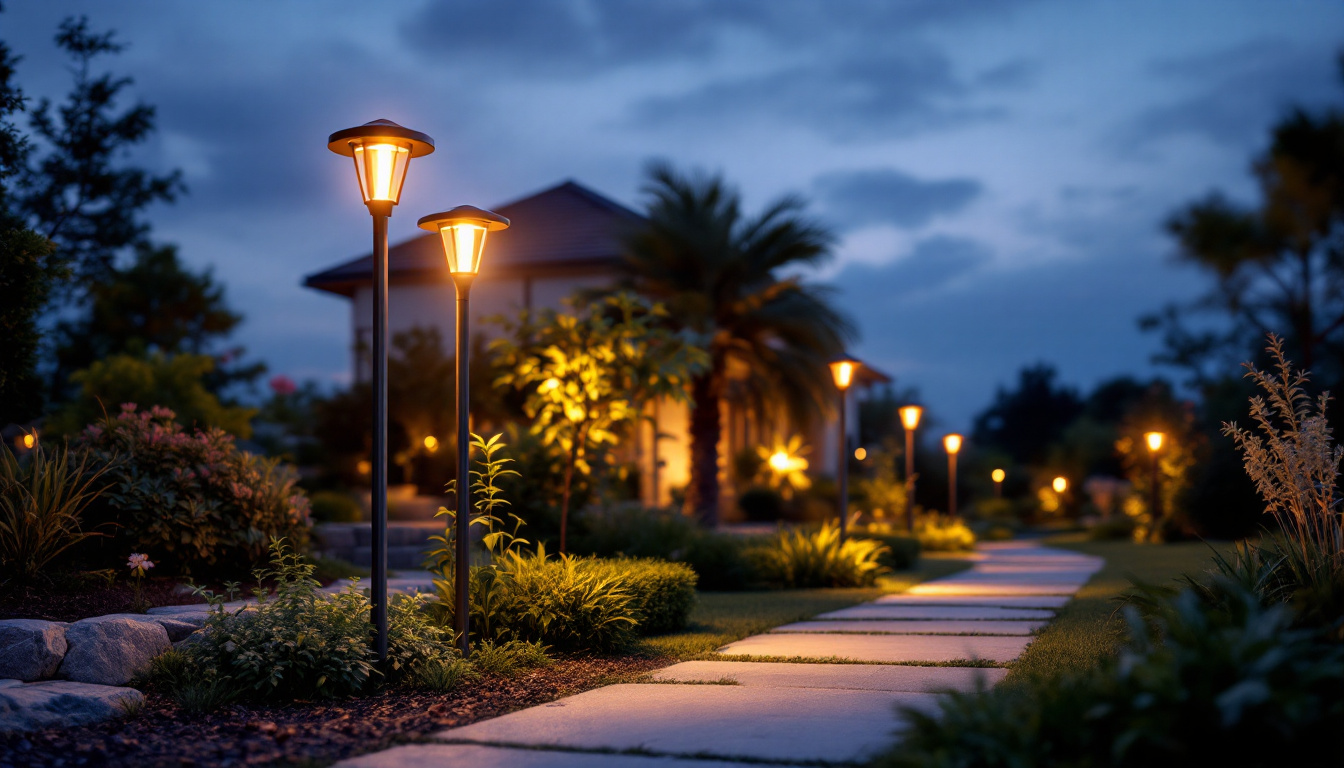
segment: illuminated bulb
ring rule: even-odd
[[[847,361],[842,361],[837,363],[832,364],[832,370],[835,383],[839,389],[845,389],[849,387],[851,383],[855,366],[853,362]]]
[[[949,434],[944,437],[944,444],[946,451],[950,454],[957,454],[962,446],[963,439],[961,435],[953,433]]]
[[[782,473],[788,471],[792,463],[787,453],[783,451],[777,451],[769,457],[769,465],[774,471]]]
[[[913,430],[917,428],[922,414],[922,409],[918,406],[911,405],[903,407],[899,410],[900,417],[903,425],[906,430]]]
[[[22,444],[25,449],[32,449],[36,444],[36,436],[32,433],[26,433],[21,437]]]
[[[867,452],[865,448],[861,446],[855,449],[854,455],[855,459],[859,461],[865,460],[867,456]]]
[[[991,474],[992,480],[996,483],[1000,483],[1004,481],[1006,474],[1003,469],[994,469]]]
[[[428,435],[423,440],[423,445],[428,451],[432,453],[436,451],[439,445],[439,442],[436,437],[432,435]]]
[[[1068,487],[1068,480],[1064,477],[1060,476],[1053,479],[1052,486],[1053,490],[1057,493],[1064,493]]]
[[[368,475],[371,471],[371,463],[367,460],[359,460],[357,464],[357,470],[360,475]]]
[[[1149,432],[1145,434],[1145,440],[1150,451],[1154,453],[1162,449],[1165,436],[1162,432]]]

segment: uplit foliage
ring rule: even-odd
[[[763,580],[768,583],[788,588],[853,587],[871,585],[876,577],[887,570],[879,561],[888,548],[878,541],[850,536],[842,541],[838,525],[828,520],[817,531],[797,530],[782,531],[766,544],[749,550],[749,556],[755,563]]]
[[[15,583],[31,583],[43,574],[49,563],[71,547],[88,538],[106,534],[100,531],[84,529],[82,514],[108,483],[102,478],[107,468],[97,466],[85,455],[75,455],[63,446],[50,450],[39,444],[23,458],[17,457],[8,447],[0,446],[0,588]]]
[[[642,418],[645,405],[658,397],[686,402],[688,382],[709,364],[705,352],[667,328],[668,313],[663,306],[649,303],[625,291],[581,307],[575,302],[573,315],[548,310],[521,313],[516,323],[504,323],[508,335],[492,346],[505,372],[496,383],[525,391],[527,396],[525,408],[544,444],[559,446],[566,456],[560,503],[560,550],[565,551],[567,523],[575,472],[592,476],[602,458],[602,449],[616,445],[624,429]]]
[[[760,446],[756,449],[758,456],[762,461],[760,476],[754,479],[778,492],[785,501],[791,500],[795,493],[808,490],[812,484],[807,472],[810,463],[806,457],[810,452],[810,447],[805,444],[802,435],[792,435],[786,440],[775,443],[772,447]]]
[[[898,476],[896,466],[902,455],[894,440],[888,439],[881,449],[875,450],[870,456],[870,473],[855,478],[854,483],[857,498],[857,507],[860,512],[877,522],[902,521],[907,518],[907,487],[904,479]]]

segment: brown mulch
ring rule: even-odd
[[[0,737],[0,768],[86,766],[127,766],[135,768],[198,766],[318,766],[403,743],[426,740],[438,731],[475,722],[646,673],[670,662],[655,658],[630,656],[613,658],[563,659],[549,667],[530,671],[514,678],[486,677],[448,693],[388,692],[337,702],[301,702],[283,706],[235,706],[207,715],[186,714],[162,695],[150,694],[144,709],[131,719],[62,730],[52,730]]]
[[[123,580],[111,584],[86,581],[78,584],[62,584],[11,591],[0,597],[0,619],[24,618],[57,621],[74,621],[84,618],[109,614],[135,612],[133,586]],[[178,588],[181,582],[173,579],[147,579],[143,585],[142,598],[145,607],[202,603],[203,599]]]

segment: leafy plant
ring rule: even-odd
[[[752,565],[743,553],[752,540],[703,528],[692,518],[675,509],[651,509],[632,504],[591,507],[579,519],[582,535],[576,538],[575,551],[603,557],[655,558],[686,563],[697,573],[697,587],[702,590],[722,591],[746,589],[756,580]]]
[[[310,497],[311,514],[314,520],[321,522],[360,522],[364,516],[364,512],[358,501],[348,494],[335,491],[320,491]]]
[[[49,451],[39,444],[22,460],[6,447],[0,447],[0,583],[29,583],[36,579],[52,561],[73,546],[89,538],[107,535],[99,530],[84,530],[82,520],[85,510],[105,489],[106,467],[99,467],[86,455],[74,456],[65,446]]]
[[[852,533],[884,544],[888,551],[880,556],[881,565],[895,571],[914,569],[918,564],[922,547],[919,539],[908,534],[902,529],[896,529],[889,523],[874,522],[860,528],[851,528]]]
[[[917,516],[915,523],[915,535],[923,551],[942,552],[969,551],[973,549],[976,539],[974,532],[962,519],[934,513]]]
[[[595,575],[612,578],[628,586],[634,597],[632,608],[638,631],[642,635],[661,634],[685,629],[695,603],[696,573],[688,565],[650,558],[644,559],[621,558],[617,559],[595,559],[586,561],[584,567]]]
[[[438,692],[448,692],[454,690],[463,683],[479,678],[479,673],[475,665],[468,661],[460,658],[446,660],[436,660],[423,663],[413,670],[408,682],[413,688]]]
[[[881,555],[889,551],[885,545],[870,539],[848,537],[842,542],[838,525],[829,520],[817,531],[800,530],[782,531],[766,545],[752,548],[749,552],[764,580],[775,585],[790,588],[833,587],[849,587],[871,585],[876,577],[887,570],[880,562]]]
[[[141,411],[133,404],[124,404],[119,412],[84,430],[75,444],[90,454],[92,465],[105,467],[109,487],[88,512],[92,520],[116,524],[107,551],[119,556],[128,551],[146,553],[168,573],[230,573],[264,563],[270,538],[284,537],[298,548],[307,543],[309,521],[307,496],[296,487],[297,473],[275,461],[239,450],[230,436],[217,429],[186,431],[175,421],[173,412],[160,406]]]
[[[504,677],[513,677],[526,670],[550,666],[553,662],[542,643],[522,641],[514,639],[500,642],[485,640],[475,645],[472,655],[472,663],[476,669],[484,673]]]

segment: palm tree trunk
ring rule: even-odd
[[[712,370],[692,381],[693,403],[690,416],[690,477],[685,496],[684,509],[687,514],[697,517],[705,527],[717,526],[719,519],[718,449],[722,428],[720,418],[717,377]]]
[[[571,503],[573,476],[582,443],[586,438],[586,427],[581,426],[576,432],[567,458],[563,483],[560,524],[559,554],[565,554],[567,545],[567,520]]]

